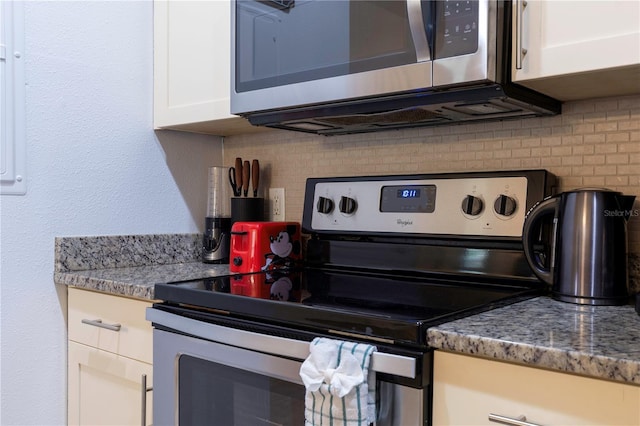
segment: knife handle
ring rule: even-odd
[[[255,158],[253,161],[252,159],[251,174],[253,193],[254,197],[257,197],[257,195],[259,184],[259,174],[260,176],[259,161]]]
[[[244,163],[242,169],[242,177],[244,192],[244,196],[247,196],[250,180],[250,165],[249,161],[244,161]]]
[[[235,196],[240,196],[243,185],[243,171],[242,164],[243,166],[242,159],[238,156],[235,160],[235,172],[236,192]]]

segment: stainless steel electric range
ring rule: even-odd
[[[298,373],[302,363],[309,353],[309,342],[316,336],[371,343],[378,347],[371,364],[377,378],[377,425],[430,424],[432,352],[425,341],[428,327],[542,294],[546,289],[529,268],[522,249],[522,230],[527,210],[554,191],[555,177],[542,169],[524,171],[325,178],[307,179],[302,226],[307,239],[302,263],[292,268],[155,285],[155,297],[164,301],[149,309],[146,316],[154,324],[154,424],[287,425],[304,424],[304,387]],[[544,258],[546,249],[540,237],[539,253]]]

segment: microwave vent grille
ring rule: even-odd
[[[380,124],[417,123],[425,121],[429,121],[442,118],[439,114],[420,108],[410,108],[408,109],[399,110],[370,114],[360,114],[344,116],[326,117],[318,120],[326,123],[339,126],[375,124]]]

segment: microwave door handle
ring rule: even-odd
[[[408,21],[413,42],[416,52],[417,62],[423,62],[431,60],[431,53],[427,36],[426,28],[423,17],[422,6],[422,0],[406,0]]]

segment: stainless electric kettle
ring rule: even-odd
[[[523,231],[523,240],[525,256],[535,275],[543,281],[551,285],[552,297],[559,300],[578,304],[599,305],[616,305],[628,303],[627,238],[627,223],[636,196],[626,196],[618,192],[604,189],[579,189],[562,193],[545,199],[534,206],[526,215]],[[547,259],[535,249],[540,241],[541,230],[545,218],[553,218],[550,241],[550,253]]]

